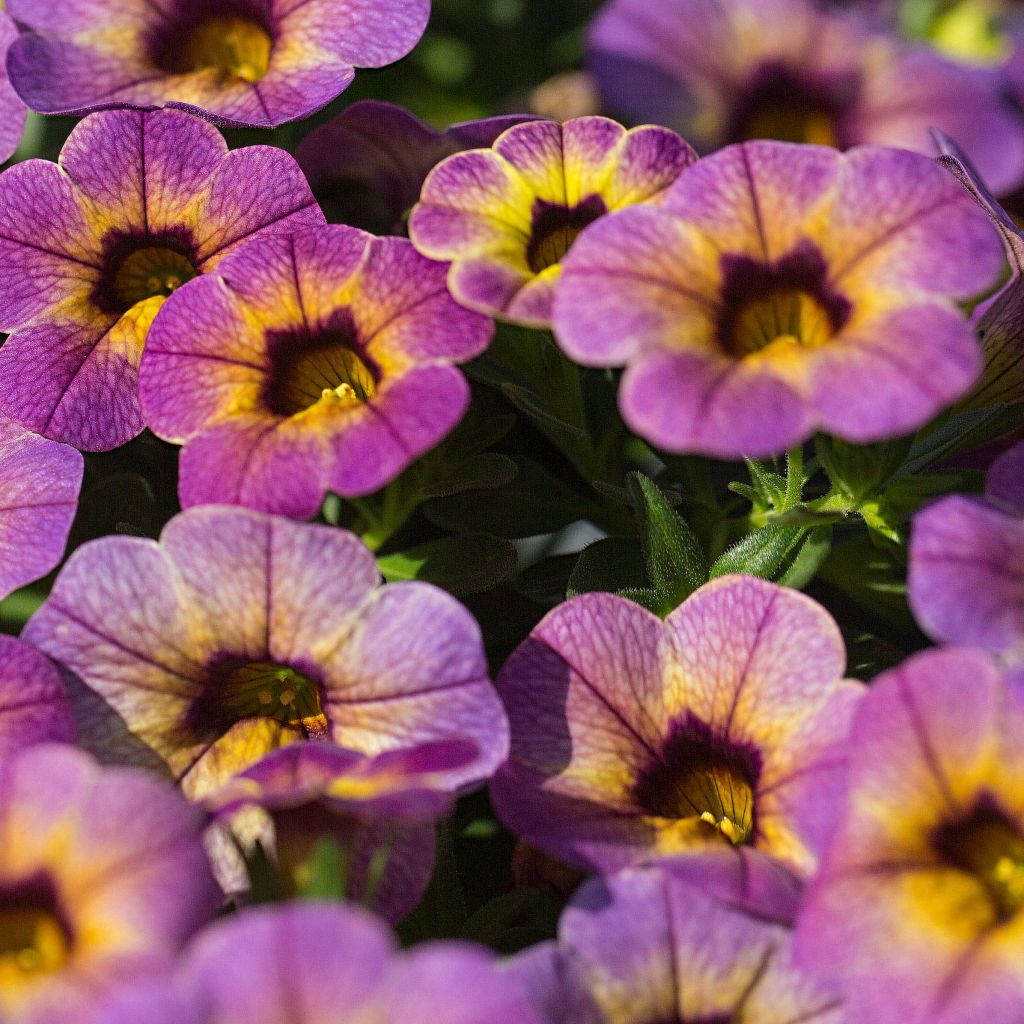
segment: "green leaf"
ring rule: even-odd
[[[1024,420],[1024,402],[1011,405],[961,411],[954,410],[939,417],[917,435],[905,462],[901,469],[902,474],[918,473],[953,455],[968,451],[1000,438],[1018,428]]]
[[[451,533],[462,534],[480,533],[515,539],[552,533],[578,520],[590,518],[593,508],[583,497],[538,463],[517,455],[514,460],[518,470],[516,478],[507,485],[489,491],[470,491],[444,498],[433,499],[422,506],[426,517],[437,526]]]
[[[497,896],[472,915],[466,922],[462,932],[463,939],[488,946],[503,954],[511,954],[555,936],[560,908],[551,897],[536,889],[520,889]]]
[[[869,536],[863,535],[835,547],[821,567],[819,574],[820,579],[842,591],[860,607],[888,626],[895,626],[904,632],[918,634],[917,628],[907,602],[906,568],[900,557],[900,550],[888,545],[881,547],[872,542]]]
[[[713,565],[710,574],[712,578],[734,573],[741,573],[794,586],[803,586],[813,577],[827,553],[831,531],[829,527],[819,527],[812,530],[805,527],[780,527],[769,525],[749,534],[723,554]]]
[[[485,535],[470,535],[461,537],[446,537],[379,558],[378,564],[386,581],[420,580],[440,586],[457,596],[477,593],[489,589],[510,578],[515,572],[517,564],[517,552],[515,546],[507,540]]]
[[[627,478],[627,486],[638,520],[641,545],[649,582],[660,599],[664,614],[668,614],[708,579],[707,561],[699,542],[683,518],[674,511],[656,484],[648,477],[639,473],[631,473]]]
[[[594,542],[583,549],[569,578],[566,593],[570,597],[589,592],[605,592],[618,593],[631,588],[644,588],[649,584],[644,567],[643,554],[640,544],[636,541],[623,538],[606,538]]]
[[[543,606],[551,607],[565,600],[568,583],[579,556],[575,553],[546,558],[520,573],[516,579],[514,586],[517,592]]]
[[[514,461],[506,455],[486,452],[471,457],[462,462],[449,462],[428,478],[420,488],[420,500],[454,495],[473,490],[493,490],[511,483],[519,473]]]
[[[854,503],[858,503],[877,493],[900,469],[907,457],[913,444],[913,436],[873,445],[854,445],[837,438],[820,435],[816,441],[816,452],[819,460],[833,484]]]

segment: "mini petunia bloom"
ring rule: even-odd
[[[84,470],[84,459],[74,448],[41,437],[0,416],[0,600],[17,589],[46,575],[57,565],[63,555],[74,517]]]
[[[76,125],[56,164],[38,159],[20,163],[0,175],[0,330],[12,333],[0,350],[0,410],[37,433],[89,450],[109,450],[131,439],[144,429],[137,394],[137,370],[149,327],[168,294],[193,277],[209,272],[231,248],[260,233],[324,221],[296,162],[281,149],[259,146],[230,152],[214,126],[178,111],[147,112],[123,110],[95,114]]]
[[[525,116],[501,116],[452,125],[441,133],[399,106],[375,100],[357,102],[309,134],[296,150],[296,158],[329,220],[381,234],[404,235],[406,216],[419,198],[421,187],[430,170],[445,158],[463,150],[489,147],[506,129],[532,118]]]
[[[833,10],[809,0],[610,0],[591,28],[590,62],[608,107],[622,116],[667,124],[679,130],[704,153],[728,144],[760,139],[821,144],[846,149],[862,144],[886,145],[934,154],[929,129],[938,128],[959,140],[999,194],[1009,192],[1024,179],[1024,120],[1006,97],[1001,74],[994,68],[971,67],[942,57],[927,47],[908,44],[868,24],[870,19]]]
[[[168,300],[149,337],[140,375],[140,394],[146,421],[159,437],[183,445],[178,492],[183,506],[226,502],[305,519],[316,515],[328,491],[352,498],[378,490],[444,437],[460,420],[469,404],[469,384],[454,365],[482,353],[492,336],[493,322],[456,304],[447,291],[444,266],[424,259],[405,239],[379,238],[346,226],[326,226],[308,231],[254,241],[221,263],[216,274],[189,283]]]
[[[301,1024],[381,1024],[392,1021],[407,1024],[541,1024],[515,978],[500,970],[492,953],[465,943],[429,943],[401,953],[383,923],[358,909],[334,904],[295,903],[244,911],[207,929],[189,948],[182,971],[185,987],[197,992],[204,1011],[183,1019],[179,1024],[283,1024],[301,1019]]]
[[[573,866],[605,872],[653,859],[722,844],[753,847],[774,856],[804,876],[814,869],[841,791],[844,765],[840,744],[863,686],[842,678],[846,653],[836,624],[822,607],[799,593],[750,577],[725,576],[700,588],[665,620],[618,596],[598,592],[574,598],[548,614],[502,668],[496,683],[512,723],[511,755],[491,785],[495,810],[517,835]]]
[[[164,970],[183,942],[214,914],[219,898],[201,843],[203,816],[161,781],[132,769],[101,769],[88,755],[70,746],[45,744],[0,761],[0,1017],[7,1024],[48,1024],[66,1013],[81,1021],[86,1008],[115,985]]]
[[[11,48],[8,64],[11,79],[20,96],[35,110],[50,114],[81,114],[110,107],[177,107],[224,125],[270,127],[305,117],[324,107],[350,85],[357,69],[388,66],[409,53],[421,38],[431,12],[429,0],[116,0],[8,0],[7,9],[24,31]]]
[[[556,338],[569,357],[591,367],[628,365],[619,393],[620,408],[631,429],[664,450],[727,457],[773,455],[821,430],[860,444],[903,435],[920,426],[967,391],[981,372],[981,349],[956,301],[972,299],[994,286],[1005,265],[1000,236],[960,184],[933,161],[906,151],[864,146],[843,154],[824,147],[753,141],[723,149],[686,170],[658,205],[622,211],[592,226],[568,255],[553,307]]]
[[[429,258],[451,262],[448,284],[454,297],[468,307],[521,324],[539,327],[549,326],[552,297],[563,260],[584,228],[613,210],[657,200],[697,155],[674,131],[647,125],[629,130],[604,117],[582,117],[560,124],[537,120],[508,129],[488,149],[473,150],[449,157],[430,172],[409,222],[409,235],[418,250]]]
[[[11,85],[7,75],[6,66],[7,54],[12,44],[18,37],[18,30],[7,14],[0,8],[0,163],[6,161],[15,151],[23,134],[26,118],[26,106]]]
[[[836,993],[806,977],[792,962],[792,928],[801,886],[770,858],[742,849],[735,851],[720,850],[592,879],[575,895],[559,921],[557,944],[524,953],[509,965],[552,1024],[633,1024],[742,1021],[746,1024],[840,1024],[842,1011]]]
[[[0,636],[0,763],[28,746],[44,742],[72,742],[75,736],[74,720],[59,673],[51,662],[28,644],[9,636]]]
[[[1024,443],[1002,454],[990,468],[985,499],[952,494],[934,503],[914,516],[909,555],[908,594],[913,613],[927,634],[939,642],[977,646],[1003,656],[1008,662],[1024,667]]]
[[[445,592],[417,581],[382,587],[375,559],[357,537],[345,531],[287,520],[233,507],[207,506],[178,514],[165,528],[159,541],[121,536],[103,538],[81,546],[62,569],[46,602],[28,622],[22,636],[66,669],[82,745],[106,759],[149,765],[173,777],[194,800],[208,796],[275,749],[304,739],[332,740],[360,754],[374,755],[436,741],[465,740],[478,746],[478,757],[449,776],[452,790],[487,779],[507,753],[507,721],[489,679],[479,628],[469,612]]]
[[[858,711],[849,740],[849,796],[821,875],[811,885],[797,921],[796,959],[804,968],[841,986],[847,996],[847,1024],[1009,1024],[1024,1018],[1024,980],[1019,963],[1024,934],[1024,711],[1019,692],[988,655],[974,649],[926,651],[876,679]]]
[[[265,850],[271,850],[283,896],[296,896],[308,885],[318,848],[325,841],[334,841],[341,857],[347,897],[359,901],[371,901],[375,912],[396,923],[418,904],[430,882],[435,856],[435,822],[450,811],[455,799],[451,779],[478,760],[480,750],[471,742],[450,741],[424,744],[369,757],[329,744],[312,742],[296,743],[274,751],[205,799],[204,806],[230,827],[237,821],[236,840],[247,848],[258,840]],[[252,809],[264,812],[254,819]]]

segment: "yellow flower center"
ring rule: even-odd
[[[273,42],[265,28],[253,20],[235,16],[221,16],[208,19],[192,29],[188,35],[173,69],[180,72],[192,72],[213,69],[250,83],[258,82],[268,72]]]
[[[164,246],[150,246],[135,250],[126,256],[114,272],[113,289],[118,303],[126,309],[153,296],[169,296],[179,287],[196,276],[197,271],[190,259],[184,254]]]
[[[190,712],[191,728],[202,734],[222,734],[238,722],[247,719],[273,719],[303,732],[309,739],[325,736],[329,727],[321,706],[319,686],[293,668],[268,661],[240,662],[233,659],[214,668],[204,694]]]
[[[833,327],[827,310],[813,295],[797,290],[783,290],[766,295],[747,304],[735,319],[729,346],[732,354],[739,358],[758,353],[769,356],[794,348],[815,348],[827,344],[833,337]]]
[[[741,133],[742,141],[760,139],[812,144],[835,147],[839,144],[834,118],[825,111],[798,104],[787,105],[783,102],[766,102],[749,113]]]
[[[7,908],[0,905],[0,989],[32,976],[47,974],[60,970],[67,961],[69,953],[68,936],[58,919],[43,908],[17,905]]]
[[[551,203],[539,199],[535,201],[532,213],[532,226],[526,254],[526,262],[532,272],[537,275],[560,264],[584,229],[607,212],[607,208],[601,196],[594,195],[571,207]]]
[[[1015,826],[998,812],[988,808],[981,808],[965,821],[942,829],[936,839],[936,851],[950,865],[973,876],[982,886],[991,902],[996,919],[1003,922],[1015,916],[1024,906],[1024,838]]]
[[[667,744],[660,761],[644,774],[636,790],[636,799],[645,812],[653,816],[669,819],[697,819],[736,845],[751,841],[754,830],[755,789],[758,772],[755,758],[750,752],[713,737],[701,723],[689,722]]]
[[[341,326],[312,336],[302,333],[272,339],[269,345],[271,367],[264,399],[271,411],[281,416],[296,416],[322,403],[340,408],[355,407],[372,399],[377,391],[378,377],[355,341],[356,328],[343,317],[339,321]]]

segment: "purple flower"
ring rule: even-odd
[[[909,599],[917,620],[928,634],[940,642],[976,646],[1001,654],[1011,662],[1024,665],[1024,443],[1003,454],[990,469],[985,500],[957,495],[946,497],[919,512],[913,521],[908,577]]]
[[[57,669],[42,655],[27,644],[8,636],[0,636],[0,762],[8,759],[23,748],[46,741],[71,742],[75,735],[74,719]]]
[[[0,163],[4,162],[13,154],[21,139],[26,119],[26,107],[9,82],[6,69],[6,58],[11,45],[18,36],[17,28],[8,16],[0,9]]]
[[[137,396],[137,371],[148,329],[167,296],[190,278],[209,272],[232,247],[260,233],[324,220],[299,169],[290,155],[271,147],[252,147],[230,152],[214,126],[177,111],[115,111],[86,117],[72,132],[57,164],[35,159],[14,166],[0,176],[0,330],[13,332],[0,350],[0,410],[32,430],[87,450],[109,450],[131,439],[144,428]]]
[[[717,850],[589,881],[576,895],[560,919],[557,945],[536,948],[512,961],[511,967],[551,1024],[646,1024],[671,1021],[722,1022],[738,1020],[776,1024],[838,1024],[843,1019],[836,994],[805,977],[792,962],[790,931],[801,889],[794,879],[769,858],[741,848],[737,851]]]
[[[462,418],[469,401],[468,383],[453,365],[482,353],[494,330],[490,320],[458,307],[445,288],[445,267],[422,258],[405,239],[377,238],[345,226],[328,226],[290,236],[261,239],[239,250],[219,266],[217,276],[198,278],[171,297],[151,333],[141,372],[140,391],[147,423],[162,438],[183,444],[179,492],[183,506],[212,502],[234,503],[304,519],[316,515],[328,491],[352,497],[377,491],[436,443]]]
[[[46,744],[0,760],[0,1016],[6,1024],[48,1024],[68,1012],[80,1021],[87,1007],[115,985],[167,969],[169,959],[192,932],[212,916],[219,899],[200,840],[203,817],[160,781],[135,770],[101,769],[88,756],[72,747]]]
[[[479,759],[480,751],[473,742],[449,741],[423,744],[370,757],[324,743],[297,743],[274,751],[205,799],[204,805],[226,823],[257,807],[266,814],[262,821],[245,814],[238,841],[248,845],[257,835],[265,849],[272,849],[285,894],[294,896],[308,884],[318,846],[325,840],[334,840],[341,854],[348,898],[372,901],[374,910],[389,920],[398,921],[417,905],[428,885],[434,865],[434,822],[449,812],[454,802],[453,779]],[[269,819],[270,830],[258,828]]]
[[[430,12],[430,0],[118,0],[112,5],[110,0],[8,0],[8,12],[27,30],[12,47],[8,64],[13,84],[30,107],[44,113],[80,114],[109,107],[177,107],[223,124],[270,127],[310,115],[344,91],[353,80],[356,67],[381,67],[404,57],[422,37]]]
[[[405,217],[419,197],[422,185],[430,170],[443,159],[462,150],[491,146],[497,137],[508,128],[532,118],[524,116],[502,116],[454,125],[440,133],[401,107],[372,99],[358,102],[309,134],[296,150],[296,158],[329,220],[382,234],[405,234]]]
[[[177,780],[192,799],[206,797],[277,748],[306,739],[334,740],[361,754],[376,755],[445,739],[475,742],[480,754],[451,774],[447,785],[453,790],[487,779],[507,754],[507,723],[488,676],[479,629],[469,612],[445,592],[417,581],[382,587],[375,559],[353,534],[328,527],[298,523],[238,508],[207,506],[179,514],[166,526],[159,542],[123,536],[102,538],[78,549],[62,570],[48,599],[27,624],[23,636],[67,669],[82,744],[106,759],[151,765]]]
[[[820,430],[860,443],[910,433],[964,393],[980,374],[981,352],[957,304],[993,286],[1004,262],[999,236],[959,184],[933,161],[905,151],[861,146],[844,155],[823,147],[754,141],[726,148],[687,169],[658,205],[622,211],[590,227],[567,258],[554,305],[555,334],[569,357],[589,366],[628,366],[618,398],[624,417],[635,431],[662,449],[727,457],[772,455]]]
[[[605,872],[653,858],[723,844],[754,845],[805,875],[814,869],[842,783],[843,759],[837,747],[863,687],[841,679],[846,654],[837,627],[823,608],[799,593],[748,577],[726,576],[702,587],[664,621],[622,597],[595,593],[574,598],[548,614],[502,668],[497,685],[512,722],[512,755],[491,785],[495,809],[506,824],[524,839],[572,865]]]
[[[17,589],[46,575],[56,566],[62,557],[76,510],[83,473],[82,455],[74,449],[31,433],[0,416],[0,600]]]
[[[515,978],[499,970],[490,952],[462,943],[433,943],[400,953],[382,923],[357,909],[335,905],[299,903],[245,911],[210,928],[192,945],[184,965],[184,977],[197,991],[209,1014],[184,1018],[183,1024],[281,1024],[301,1012],[301,1024],[351,1024],[389,1021],[417,1024],[541,1024]]]
[[[667,129],[649,126],[629,130],[603,117],[582,117],[560,125],[543,120],[521,124],[503,133],[490,149],[473,150],[450,157],[430,172],[409,222],[409,235],[419,251],[429,258],[451,262],[448,284],[455,298],[467,306],[520,324],[549,327],[552,297],[562,261],[583,229],[609,212],[657,199],[696,157],[688,145]]]
[[[820,877],[812,884],[797,923],[796,952],[799,964],[845,988],[847,1024],[1011,1024],[1024,1017],[1024,981],[1019,964],[1024,926],[1024,711],[1019,692],[983,652],[963,649],[923,652],[875,681],[861,705],[849,737],[849,796]]]
[[[944,58],[922,46],[911,46],[867,27],[868,19],[829,11],[810,0],[610,0],[592,28],[590,62],[599,79],[606,103],[623,115],[670,124],[705,152],[727,144],[761,138],[829,145],[844,149],[867,142],[933,153],[929,128],[940,128],[960,141],[999,193],[1010,191],[1024,178],[1024,122],[1002,94],[1002,79],[996,69],[973,68]]]

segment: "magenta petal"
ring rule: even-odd
[[[968,497],[950,496],[926,508],[914,518],[910,549],[909,596],[912,609],[925,631],[942,642],[965,644],[1024,655],[1024,519]]]
[[[1024,444],[1018,444],[1003,454],[992,464],[987,477],[986,493],[989,499],[1012,511],[1024,516]]]
[[[32,434],[11,423],[0,420],[0,597],[47,574],[60,561],[77,508],[78,496],[83,474],[83,458],[74,449]]]
[[[0,636],[0,759],[6,759],[25,747],[45,741],[72,742],[75,736],[74,721],[59,673],[50,661],[27,644],[7,636]]]
[[[621,386],[620,404],[625,420],[637,433],[669,452],[699,452],[721,458],[764,457],[780,453],[807,434],[813,422],[804,401],[785,382],[769,374],[758,373],[737,362],[686,353],[661,352],[640,359],[628,369]]]

